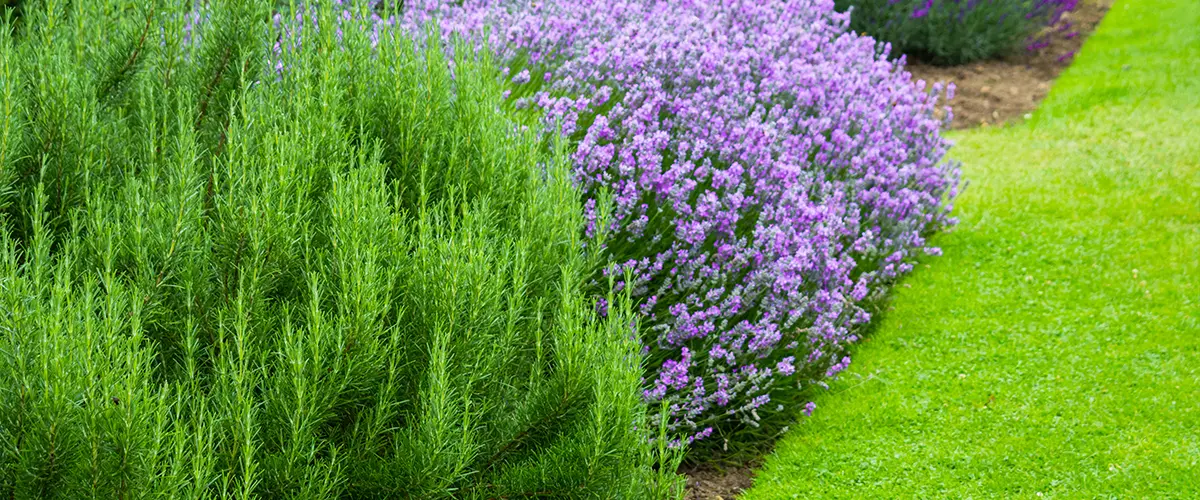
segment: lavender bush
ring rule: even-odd
[[[900,53],[912,55],[930,63],[952,65],[994,57],[1019,48],[1023,45],[1032,50],[1047,47],[1050,34],[1043,33],[1049,25],[1071,37],[1071,24],[1062,20],[1062,15],[1078,6],[1078,0],[835,0],[839,11],[852,10],[851,29],[890,43]]]
[[[606,250],[615,272],[634,276],[626,285],[641,299],[642,333],[651,362],[644,395],[649,402],[667,401],[672,411],[669,428],[686,443],[731,429],[760,426],[769,415],[785,415],[783,403],[803,405],[805,390],[847,368],[846,349],[871,317],[863,305],[886,294],[887,284],[910,269],[919,252],[937,253],[924,236],[954,221],[947,216],[958,181],[955,167],[942,161],[947,146],[933,112],[940,87],[927,91],[887,55],[888,46],[850,32],[848,17],[835,11],[833,0],[683,1],[590,1],[420,0],[407,2],[399,24],[416,30],[436,18],[445,34],[464,34],[495,51],[509,64],[503,75],[512,85],[507,101],[515,108],[532,110],[575,140],[574,172],[585,193],[590,232],[610,232]],[[611,225],[594,222],[610,211]]]

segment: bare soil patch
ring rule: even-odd
[[[698,468],[682,471],[688,476],[686,500],[733,500],[744,490],[749,488],[752,484],[754,467],[758,464],[750,464],[730,467],[719,467],[711,465],[706,465]]]
[[[1048,93],[1054,80],[1069,64],[1111,6],[1112,0],[1083,1],[1075,10],[1064,15],[1063,21],[1071,23],[1067,29],[1053,33],[1048,47],[1035,51],[1022,51],[1006,58],[947,67],[934,66],[911,60],[908,69],[915,78],[930,82],[953,82],[957,88],[955,98],[949,101],[954,113],[951,129],[960,129],[981,126],[993,126],[1020,119],[1035,110]]]

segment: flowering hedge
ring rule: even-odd
[[[1075,8],[1079,0],[835,0],[840,11],[852,10],[851,28],[890,43],[896,50],[936,64],[959,64],[994,57],[1019,48],[1024,45],[1031,49],[1040,49],[1048,46],[1048,35],[1041,32],[1048,26],[1053,26],[1065,36],[1074,36],[1069,22],[1061,22],[1063,14]]]
[[[652,0],[519,2],[499,0],[409,1],[399,23],[414,29],[436,18],[445,33],[466,34],[491,47],[507,62],[513,107],[534,109],[576,141],[573,170],[585,192],[590,232],[611,232],[607,252],[616,272],[634,276],[628,285],[642,301],[642,333],[651,362],[644,396],[648,400],[670,402],[671,429],[688,442],[741,423],[756,426],[770,413],[847,367],[846,349],[870,317],[862,305],[885,294],[887,284],[909,270],[919,252],[937,253],[924,236],[954,221],[947,216],[959,176],[954,166],[942,161],[947,145],[934,112],[938,88],[927,91],[886,54],[888,47],[849,31],[847,15],[836,13],[832,0],[786,0],[657,2]],[[611,209],[610,226],[594,222]]]

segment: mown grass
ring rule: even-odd
[[[855,363],[817,402],[818,412],[797,425],[768,460],[745,498],[1051,498],[1176,498],[1193,496],[1200,487],[1200,29],[1200,3],[1169,0],[1119,1],[1033,120],[1019,126],[958,134],[955,152],[971,184],[959,200],[960,227],[938,238],[946,256],[929,260],[896,292],[891,312],[856,354]]]

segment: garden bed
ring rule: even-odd
[[[915,79],[921,79],[927,82],[953,82],[956,87],[956,97],[949,102],[955,114],[950,128],[961,129],[979,126],[992,126],[1018,120],[1035,110],[1048,93],[1053,82],[1069,64],[1111,6],[1111,0],[1083,1],[1077,9],[1064,15],[1063,20],[1071,23],[1071,28],[1065,33],[1051,37],[1047,47],[1002,59],[972,63],[956,66],[937,66],[911,61],[908,67]]]
[[[62,491],[63,496],[146,496],[189,487],[195,496],[354,498],[396,495],[419,497],[675,497],[682,485],[678,464],[688,458],[692,498],[728,498],[750,484],[756,457],[799,413],[813,414],[812,390],[838,378],[889,289],[925,255],[941,255],[928,237],[957,223],[950,213],[960,182],[959,163],[947,161],[940,87],[924,93],[873,38],[855,35],[829,0],[763,0],[747,3],[630,1],[616,7],[551,1],[522,8],[507,0],[389,2],[251,2],[219,0],[124,11],[121,0],[106,0],[66,13],[48,4],[0,23],[0,282],[5,283],[0,342],[0,459],[0,492]],[[1014,1],[999,11],[1001,51],[1051,23],[1076,0]],[[1061,68],[1086,34],[1060,30],[1069,39],[1044,49]],[[952,37],[940,38],[951,52],[975,46]],[[927,3],[902,13],[905,20],[929,15]],[[974,87],[963,77],[963,117]]]

